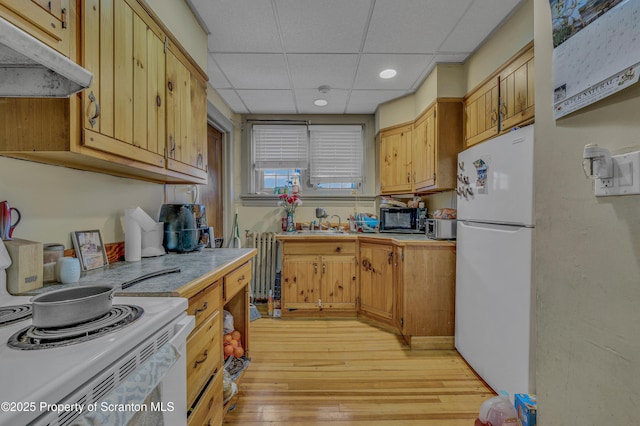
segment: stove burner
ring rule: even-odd
[[[30,326],[12,335],[6,343],[10,348],[24,350],[37,350],[72,345],[95,339],[104,335],[118,330],[130,324],[139,318],[144,312],[143,308],[135,305],[113,305],[111,310],[103,316],[83,323],[65,327],[44,329]]]
[[[32,304],[27,304],[23,305],[16,305],[10,306],[0,307],[0,328],[4,327],[29,318],[31,317],[32,308]]]

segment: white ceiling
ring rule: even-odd
[[[374,113],[379,104],[414,92],[438,62],[461,63],[508,17],[523,0],[188,0],[208,33],[208,74],[210,83],[235,112],[246,114],[363,114]],[[331,89],[324,96],[330,103],[324,107],[316,107],[312,101],[322,96],[318,88],[327,84]],[[396,68],[399,74],[391,80],[382,80],[377,73],[386,68]]]

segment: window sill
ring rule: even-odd
[[[352,206],[356,203],[363,207],[374,207],[376,195],[354,195],[350,194],[346,195],[313,195],[306,193],[301,193],[300,196],[305,206],[312,207],[339,206]],[[240,196],[243,206],[272,207],[277,204],[278,195],[244,194]]]

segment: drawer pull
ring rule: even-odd
[[[194,367],[195,368],[200,364],[205,362],[208,356],[208,350],[205,350],[203,355],[205,356],[200,360],[195,360]]]
[[[194,315],[197,315],[207,310],[208,308],[208,303],[209,302],[205,301],[202,308],[199,308],[194,311]]]
[[[240,282],[245,280],[245,276],[243,273],[243,275],[239,277],[237,281]]]

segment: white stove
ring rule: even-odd
[[[22,425],[33,424],[61,425],[82,424],[84,415],[98,424],[115,421],[119,424],[125,424],[145,410],[157,411],[167,424],[186,424],[186,368],[184,355],[187,335],[193,329],[194,319],[185,313],[188,303],[185,298],[165,297],[114,297],[113,305],[130,305],[141,308],[142,314],[134,321],[124,327],[88,341],[52,348],[23,350],[10,347],[7,343],[10,337],[31,325],[30,318],[0,328],[0,425]],[[6,294],[6,273],[0,268],[0,307],[12,305],[29,304],[30,297],[17,297]],[[148,378],[147,387],[136,396],[124,391],[132,380],[141,381],[140,377]],[[148,396],[152,391],[161,396],[154,401]]]

